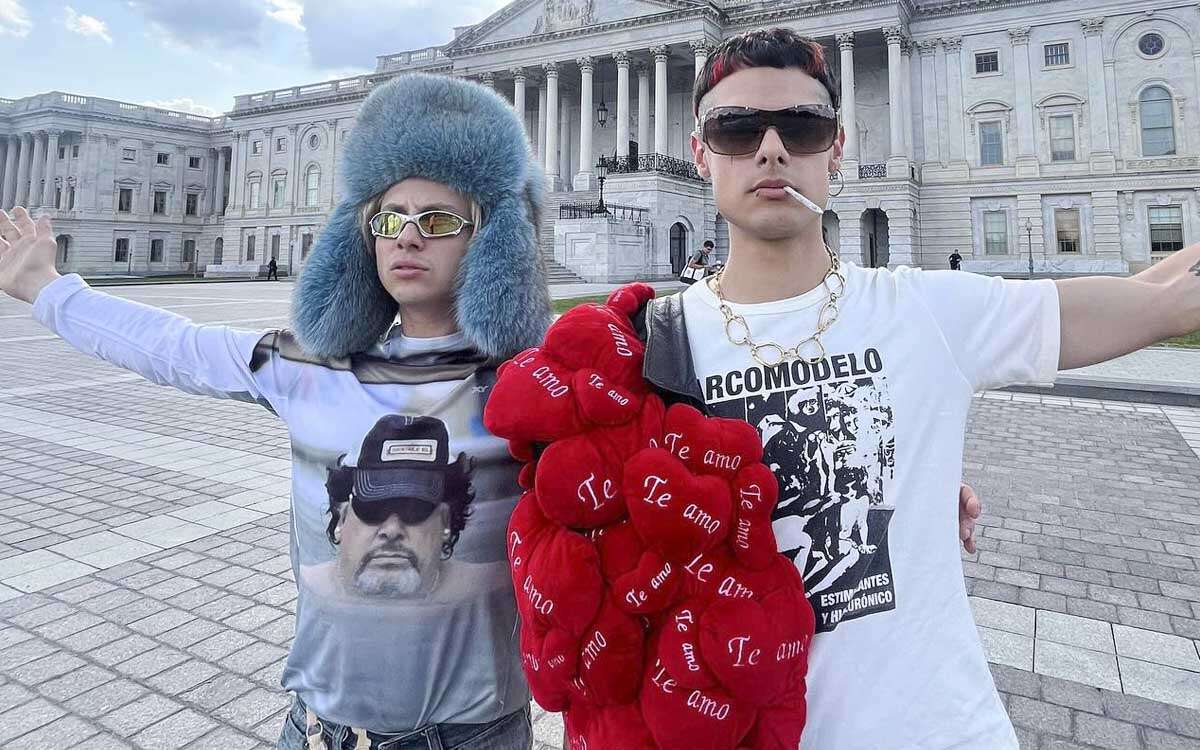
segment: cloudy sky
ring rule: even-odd
[[[368,72],[374,68],[375,56],[446,43],[453,37],[453,27],[476,23],[507,4],[505,0],[177,0],[0,0],[0,97],[17,98],[53,90],[207,113],[231,110],[235,95],[316,82]]]

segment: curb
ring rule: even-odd
[[[1174,381],[1140,381],[1113,377],[1101,379],[1072,376],[1060,376],[1052,387],[1032,386],[1012,386],[1001,389],[1002,391],[1105,400],[1123,402],[1200,408],[1200,384],[1191,384]]]

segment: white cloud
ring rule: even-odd
[[[267,15],[272,19],[300,30],[304,30],[303,19],[304,8],[302,0],[267,0],[268,10]]]
[[[191,113],[210,117],[214,117],[222,114],[220,111],[198,103],[189,97],[180,97],[175,99],[155,101],[144,101],[140,104],[144,106]]]
[[[104,21],[91,16],[80,14],[70,6],[66,6],[65,10],[66,14],[65,23],[67,29],[82,36],[99,38],[111,45],[113,40]]]
[[[32,28],[32,22],[27,11],[19,0],[0,0],[0,36],[8,35],[20,38],[27,36]]]
[[[266,15],[266,6],[262,0],[209,0],[202,12],[198,12],[194,0],[128,0],[128,6],[144,15],[152,28],[163,37],[191,49],[199,49],[209,46],[225,49],[260,47],[261,31]]]

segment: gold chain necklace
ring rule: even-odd
[[[725,332],[729,341],[737,346],[749,346],[753,360],[764,367],[774,367],[788,360],[803,359],[810,364],[815,364],[826,357],[826,350],[820,338],[837,320],[839,312],[838,301],[845,293],[846,280],[839,258],[826,244],[826,250],[830,260],[830,267],[822,281],[828,297],[820,309],[816,329],[813,334],[788,349],[774,342],[757,343],[753,338],[747,322],[743,316],[735,314],[721,293],[720,282],[725,271],[724,267],[714,278],[711,285],[719,304],[719,309],[725,319]]]

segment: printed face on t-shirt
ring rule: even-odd
[[[340,510],[337,566],[343,589],[367,596],[400,597],[425,596],[436,584],[442,563],[442,541],[449,522],[449,509],[444,503],[425,520],[415,524],[405,524],[396,513],[389,514],[380,524],[372,525],[359,518],[350,503],[344,503]]]

